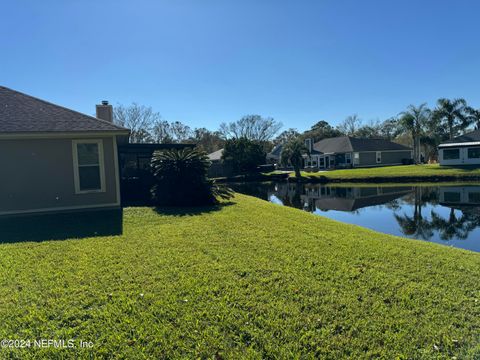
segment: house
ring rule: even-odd
[[[46,101],[0,86],[0,215],[20,214],[70,210],[116,208],[120,207],[120,185],[117,146],[128,143],[130,131],[112,123],[113,108],[105,101],[97,107],[96,117],[86,115]]]
[[[208,177],[213,178],[225,177],[229,177],[234,175],[233,167],[231,163],[226,162],[222,161],[222,158],[224,150],[223,148],[212,153],[208,154],[208,158],[211,162],[211,165],[208,171]]]
[[[301,197],[304,204],[308,204],[308,208],[312,210],[320,209],[324,211],[331,210],[352,212],[362,208],[386,204],[411,193],[414,188],[406,186],[384,187],[356,187],[358,188],[349,187],[311,186],[311,187],[306,186],[304,195]]]
[[[440,165],[480,165],[480,129],[461,136],[456,137],[443,143],[438,146],[439,154],[439,159]]]
[[[221,161],[224,149],[222,148],[212,153],[208,154],[208,159],[213,163],[220,163]]]
[[[397,165],[411,163],[412,159],[412,149],[403,145],[382,139],[367,139],[344,136],[343,137],[327,138],[313,144],[312,139],[306,139],[305,143],[309,151],[309,155],[304,155],[304,163],[306,168],[322,169],[360,167],[369,167],[393,165]]]
[[[271,151],[266,155],[266,159],[268,164],[279,164],[281,160],[281,155],[283,148],[283,144],[277,144],[279,145],[275,145]]]
[[[439,187],[439,201],[441,205],[448,206],[456,207],[463,206],[471,206],[478,207],[480,204],[480,186],[463,186],[461,187]]]

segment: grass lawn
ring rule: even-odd
[[[157,212],[148,208],[129,208],[124,210],[123,235],[72,240],[16,243],[0,245],[0,339],[72,339],[94,342],[94,349],[0,349],[0,358],[115,358],[134,359],[169,358],[239,358],[420,359],[478,359],[480,355],[480,254],[381,234],[238,194],[231,204],[212,209]]]
[[[343,179],[347,180],[356,179],[383,178],[391,178],[434,177],[439,178],[446,177],[453,178],[480,177],[480,167],[448,167],[435,164],[433,165],[405,165],[370,168],[363,168],[339,170],[326,171],[311,173],[313,172],[302,172],[302,176],[315,178],[316,177],[323,176],[329,179]],[[296,176],[292,172],[291,177]]]

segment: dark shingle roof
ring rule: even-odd
[[[106,121],[74,111],[16,91],[5,87],[0,86],[0,133],[33,133],[40,132],[44,133],[69,132],[121,132],[125,133],[129,130]]]
[[[476,142],[480,142],[480,130],[476,130],[460,136],[459,136],[444,142],[440,146],[443,144],[458,143]]]
[[[356,138],[345,136],[344,137],[326,138],[314,144],[313,147],[314,152],[321,153],[336,153],[353,152],[372,151],[411,150],[411,148],[383,139],[372,139]]]

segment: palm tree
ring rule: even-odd
[[[451,100],[446,98],[442,98],[437,101],[437,106],[433,112],[433,117],[438,120],[448,129],[449,137],[450,139],[454,138],[456,134],[459,129],[465,129],[469,124],[470,119],[467,113],[468,106],[465,100],[461,98]]]
[[[308,154],[308,150],[304,144],[300,139],[296,139],[289,142],[283,147],[281,155],[281,163],[287,166],[290,164],[294,167],[295,175],[297,179],[301,178],[300,168],[301,169],[303,161],[303,155]]]
[[[423,129],[429,120],[431,116],[431,112],[428,108],[426,103],[424,103],[419,106],[410,105],[405,112],[400,113],[400,120],[399,124],[405,131],[411,134],[413,142],[414,156],[414,160],[417,165],[420,161],[420,139]]]
[[[155,205],[180,206],[193,206],[210,205],[218,203],[218,198],[225,199],[231,198],[233,194],[231,189],[225,186],[215,184],[215,182],[207,177],[208,170],[211,164],[205,152],[189,148],[183,149],[174,149],[166,151],[154,151],[151,163],[154,179],[154,184],[151,190],[152,198]]]
[[[469,106],[466,110],[469,116],[469,123],[474,124],[476,129],[479,130],[480,128],[480,109],[474,109],[470,107]]]
[[[424,204],[423,195],[423,189],[420,187],[416,187],[414,194],[414,211],[413,216],[393,214],[401,228],[403,233],[407,235],[413,236],[414,238],[428,240],[433,236],[432,228],[430,222],[423,217],[422,212],[422,208]]]
[[[447,241],[454,239],[459,239],[463,240],[467,239],[469,234],[471,230],[466,226],[468,219],[463,216],[459,218],[456,216],[454,208],[450,208],[450,213],[448,219],[445,219],[438,215],[435,211],[431,210],[431,219],[432,228],[439,231],[440,238]]]

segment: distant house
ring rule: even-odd
[[[279,144],[275,146],[274,147],[266,156],[267,163],[272,164],[279,164],[281,159],[281,153],[283,148],[283,144]]]
[[[224,150],[223,148],[207,155],[212,164],[211,165],[208,172],[208,176],[211,178],[228,177],[233,175],[233,168],[231,164],[227,162],[222,161],[222,158]]]
[[[442,205],[454,207],[470,206],[474,205],[477,209],[480,204],[480,186],[465,186],[463,187],[439,187],[439,196],[440,204]]]
[[[89,116],[4,87],[0,87],[0,164],[1,173],[0,200],[0,215],[31,213],[98,208],[112,208],[120,206],[120,186],[117,144],[128,144],[130,131],[112,123],[112,107],[106,101],[97,106],[97,117]]]
[[[208,159],[213,163],[220,163],[221,161],[224,149],[222,148],[212,153],[208,154]]]
[[[441,165],[480,165],[480,130],[474,131],[447,141],[439,145],[439,161]]]
[[[411,193],[414,189],[408,186],[382,187],[361,187],[357,188],[343,187],[314,186],[305,188],[305,192],[301,197],[303,203],[308,205],[308,208],[313,209],[345,211],[351,212],[362,208],[377,205],[381,205],[394,200]]]
[[[304,155],[305,168],[325,169],[336,168],[365,167],[370,167],[405,164],[412,162],[412,149],[403,145],[382,139],[366,139],[343,136],[344,137],[327,138],[313,144],[311,139],[306,139],[306,146],[310,151],[310,155]]]

